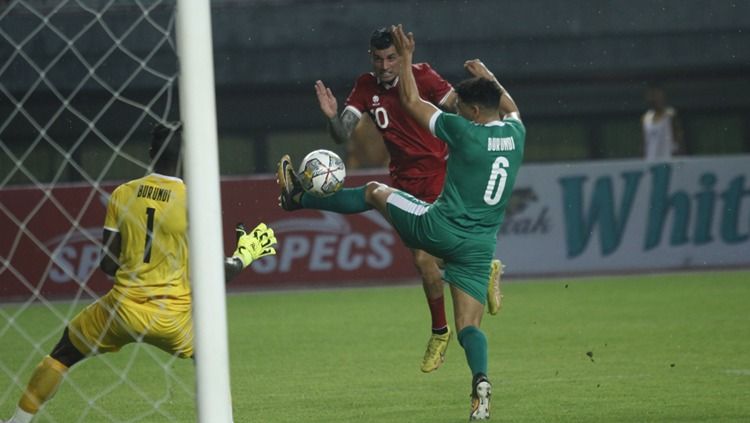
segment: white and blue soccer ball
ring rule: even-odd
[[[298,173],[299,179],[304,190],[313,195],[320,197],[326,197],[331,195],[340,190],[343,186],[346,174],[345,166],[343,160],[335,153],[331,151],[323,149],[319,149],[311,152],[302,160]]]

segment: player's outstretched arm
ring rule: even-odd
[[[235,230],[237,237],[237,247],[232,256],[225,260],[225,278],[227,283],[255,260],[262,257],[277,254],[274,247],[277,243],[273,230],[264,223],[259,223],[250,233],[246,232],[244,225],[240,223],[236,226]]]
[[[500,101],[500,112],[506,117],[514,118],[520,120],[520,112],[515,102],[512,98],[510,94],[502,85],[495,76],[480,59],[465,60],[464,67],[470,74],[476,77],[484,78],[494,82],[498,87],[502,93]]]
[[[354,129],[359,121],[359,117],[354,113],[345,109],[339,117],[337,107],[337,101],[330,88],[326,87],[322,81],[318,80],[315,85],[316,95],[318,99],[320,108],[323,113],[328,119],[328,130],[333,140],[338,144],[343,144],[349,139]]]
[[[413,54],[415,46],[414,37],[412,33],[405,33],[401,24],[392,27],[392,37],[394,46],[401,57],[401,64],[399,90],[400,99],[402,104],[412,117],[423,127],[429,129],[429,123],[430,119],[439,109],[434,105],[421,99],[412,70]]]

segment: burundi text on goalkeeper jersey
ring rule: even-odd
[[[104,227],[121,235],[121,253],[119,258],[120,266],[116,273],[113,291],[135,303],[163,303],[171,310],[189,309],[191,292],[188,276],[187,220],[185,186],[180,178],[151,173],[145,177],[127,182],[117,187],[110,197]]]

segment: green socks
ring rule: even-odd
[[[474,326],[467,326],[458,333],[458,338],[460,345],[464,348],[467,361],[473,375],[480,373],[487,375],[488,359],[487,341],[483,332],[478,328]]]
[[[328,197],[318,197],[305,193],[301,197],[300,202],[304,208],[310,209],[314,209],[331,211],[343,214],[349,214],[362,213],[373,208],[365,202],[365,192],[366,186],[362,186],[357,188],[345,188]]]

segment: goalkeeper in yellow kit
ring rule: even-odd
[[[190,283],[188,277],[188,253],[185,185],[178,176],[180,143],[180,128],[161,126],[154,128],[150,152],[154,167],[153,173],[117,186],[109,201],[104,225],[101,270],[114,278],[114,285],[108,293],[75,316],[50,354],[41,361],[35,370],[13,416],[7,423],[29,423],[38,411],[54,394],[70,367],[84,359],[98,354],[117,351],[125,345],[134,342],[148,343],[180,358],[193,358],[193,333]],[[275,253],[276,239],[272,229],[261,223],[248,234],[240,224],[236,229],[238,237],[235,253],[224,261],[227,282],[257,258]]]

